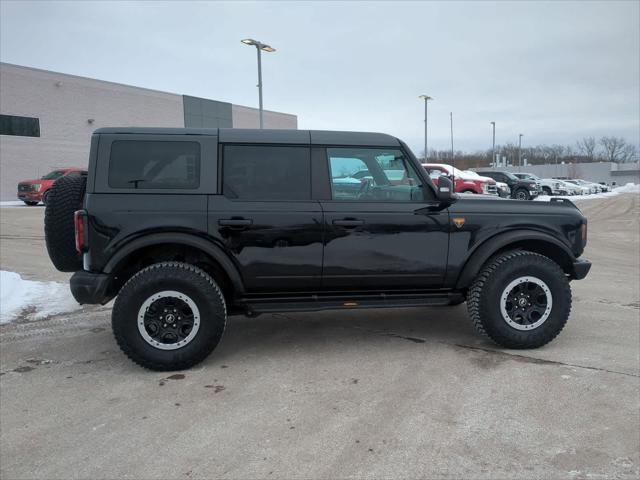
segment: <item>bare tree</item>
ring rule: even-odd
[[[600,143],[603,147],[605,151],[606,159],[611,162],[621,162],[623,154],[627,145],[625,141],[622,137],[605,136],[600,139]]]
[[[620,162],[624,163],[629,162],[636,160],[638,153],[636,146],[632,144],[626,144],[622,150],[620,157]]]
[[[592,162],[595,160],[597,145],[596,139],[592,136],[588,136],[577,142],[577,147],[579,151],[583,156],[587,158],[588,162]]]

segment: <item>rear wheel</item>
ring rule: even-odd
[[[565,326],[571,310],[571,292],[567,278],[561,268],[549,258],[532,252],[524,251],[513,251],[496,256],[487,263],[474,282],[469,292],[467,302],[469,314],[478,332],[487,336],[503,347],[515,349],[537,348],[553,340]]]
[[[112,325],[115,338],[123,352],[136,363],[146,368],[162,371],[186,369],[204,360],[218,344],[223,334],[226,322],[226,304],[220,288],[206,272],[192,265],[178,262],[165,262],[152,265],[140,271],[125,284],[116,299],[112,314]]]

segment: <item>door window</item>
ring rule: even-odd
[[[226,197],[241,200],[309,200],[311,196],[310,151],[307,147],[287,146],[267,146],[229,145],[224,147],[223,174],[223,193]]]
[[[359,201],[424,202],[421,180],[402,152],[396,149],[338,148],[328,148],[327,152],[331,182],[332,200]]]

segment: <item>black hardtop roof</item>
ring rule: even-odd
[[[360,145],[369,146],[396,147],[401,145],[400,141],[393,136],[382,133],[339,131],[304,130],[282,129],[244,129],[222,128],[217,129],[197,128],[160,128],[126,127],[109,127],[95,130],[93,134],[180,135],[195,135],[218,136],[220,142],[245,143],[258,143],[315,144],[345,146]]]

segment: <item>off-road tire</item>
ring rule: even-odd
[[[51,190],[47,190],[43,195],[42,197],[42,201],[43,205],[47,205],[50,193]]]
[[[140,271],[124,284],[116,299],[112,313],[112,326],[115,339],[122,350],[132,361],[145,368],[158,371],[170,371],[187,369],[201,362],[215,349],[222,337],[226,324],[226,303],[220,288],[210,275],[201,269],[190,264],[178,262],[162,262],[150,266]],[[138,328],[138,313],[145,300],[162,290],[171,290],[181,292],[194,301],[200,313],[200,326],[193,340],[182,347],[172,350],[161,350],[148,343],[142,336]]]
[[[46,245],[49,256],[56,269],[65,272],[74,272],[82,269],[82,257],[75,247],[75,237],[74,212],[82,208],[86,185],[86,176],[75,177],[67,176],[57,180],[48,192],[44,223]]]
[[[469,315],[477,331],[481,334],[487,336],[502,347],[513,349],[527,349],[541,347],[554,339],[563,329],[568,319],[571,308],[571,292],[568,280],[560,266],[546,256],[523,250],[514,250],[496,256],[487,261],[468,292],[467,301]],[[552,308],[547,320],[535,329],[524,331],[515,329],[503,319],[500,309],[500,298],[504,290],[510,282],[521,276],[535,276],[547,284],[553,296]]]
[[[529,192],[525,189],[523,188],[519,188],[521,189],[517,189],[514,193],[514,199],[523,200],[530,200],[531,196]],[[520,199],[519,196],[523,196]],[[524,195],[519,195],[522,194]]]

